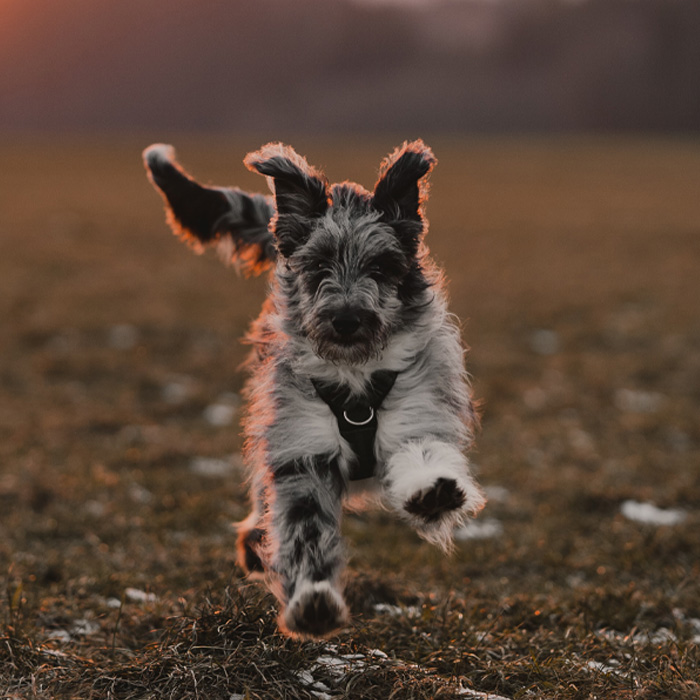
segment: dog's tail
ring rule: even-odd
[[[215,246],[219,254],[225,262],[232,264],[246,274],[259,274],[270,267],[277,255],[274,238],[268,229],[268,225],[275,212],[273,198],[260,194],[248,194],[236,188],[205,187],[199,184],[187,174],[175,159],[175,151],[171,146],[163,144],[153,144],[142,153],[150,180],[161,193],[166,203],[167,221],[174,232],[200,253],[208,245]]]

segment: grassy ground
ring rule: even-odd
[[[446,559],[383,511],[347,516],[344,525],[350,552],[347,593],[353,612],[352,626],[327,644],[301,643],[278,636],[271,596],[243,579],[235,563],[231,522],[246,515],[235,410],[244,350],[237,341],[263,301],[265,282],[238,279],[212,256],[194,257],[165,231],[160,201],[147,183],[138,160],[146,139],[48,139],[0,144],[0,695],[4,698],[435,698],[502,696],[508,698],[700,698],[700,352],[700,142],[680,140],[556,140],[466,141],[432,140],[439,159],[429,208],[431,248],[451,277],[452,309],[463,318],[476,394],[483,401],[483,426],[473,458],[491,499],[479,520],[485,525]],[[203,180],[258,189],[265,183],[245,171],[239,160],[259,142],[183,137],[175,139],[184,162]],[[336,181],[348,177],[371,186],[379,160],[395,142],[303,139],[295,144]],[[641,523],[622,514],[625,502],[653,503],[677,524]]]

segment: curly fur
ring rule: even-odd
[[[314,388],[320,382],[335,385],[359,400],[368,393],[372,374],[382,369],[396,374],[396,380],[377,412],[374,477],[359,485],[376,489],[386,503],[428,540],[449,551],[454,527],[481,509],[485,498],[470,473],[465,451],[470,447],[476,422],[458,326],[448,311],[443,276],[430,259],[425,245],[427,178],[437,160],[421,140],[398,147],[382,164],[372,193],[353,183],[331,184],[290,147],[272,143],[245,157],[247,167],[267,177],[274,199],[230,189],[201,187],[175,161],[171,147],[153,145],[143,153],[150,177],[165,199],[169,222],[174,231],[199,247],[215,244],[235,263],[251,273],[272,269],[270,294],[246,338],[254,346],[248,365],[251,375],[246,387],[245,461],[250,474],[251,514],[239,527],[239,562],[250,572],[264,575],[282,605],[280,625],[287,633],[307,637],[325,636],[348,620],[342,596],[341,576],[345,558],[340,526],[342,507],[351,491],[350,476],[355,453],[340,433],[335,415]]]

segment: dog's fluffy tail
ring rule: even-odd
[[[153,144],[142,153],[150,181],[161,193],[166,203],[167,221],[174,232],[200,253],[208,245],[214,246],[224,261],[231,264],[246,274],[259,274],[271,266],[277,255],[274,239],[267,226],[275,212],[273,198],[260,194],[249,194],[235,188],[206,187],[199,184],[187,174],[175,159],[175,152],[171,145]]]

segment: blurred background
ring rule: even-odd
[[[697,678],[700,625],[700,216],[700,1],[691,0],[0,0],[0,625],[0,686],[12,697],[87,697],[117,685],[134,690],[104,697],[145,697],[137,680],[151,668],[163,697],[243,697],[237,677],[281,665],[246,661],[232,635],[233,660],[218,662],[219,621],[211,648],[189,622],[172,644],[179,674],[154,644],[203,595],[245,588],[235,562],[231,523],[247,515],[239,423],[245,347],[238,342],[265,299],[266,279],[241,280],[212,254],[195,257],[168,232],[160,199],[145,177],[140,151],[155,140],[173,142],[183,165],[201,182],[265,191],[264,180],[243,168],[242,157],[270,139],[287,141],[336,182],[347,178],[372,188],[380,160],[406,139],[424,138],[438,156],[428,206],[430,251],[448,273],[451,308],[463,322],[470,371],[484,418],[471,459],[490,501],[473,528],[463,529],[455,557],[444,558],[383,510],[344,520],[352,554],[348,588],[358,625],[341,643],[387,650],[410,663],[400,672],[407,678],[422,664],[502,697],[581,697],[699,698],[684,679]],[[377,665],[362,670],[377,699],[397,695]],[[375,604],[425,604],[418,617],[388,618]],[[188,665],[199,658],[217,672],[218,695]],[[274,629],[274,606],[260,598],[250,615]],[[296,672],[288,677],[289,697],[307,697]],[[270,697],[265,679],[250,697]],[[390,636],[404,624],[404,641]]]
[[[313,132],[442,131],[450,132],[675,130],[696,131],[700,124],[700,4],[694,0],[321,0],[258,0],[254,2],[222,0],[105,0],[1,0],[0,13],[0,129],[127,130],[163,129],[273,132],[278,139],[285,133]]]

